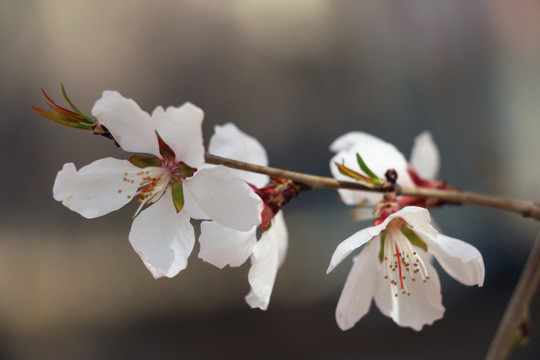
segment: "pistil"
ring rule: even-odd
[[[418,275],[425,284],[429,278],[425,264],[419,253],[414,248],[408,238],[402,233],[402,227],[409,225],[401,219],[394,219],[388,224],[385,237],[381,244],[383,248],[384,254],[381,258],[383,265],[384,278],[390,281],[391,286],[395,286],[397,291],[393,292],[396,298],[400,292],[404,295],[410,296],[411,283],[416,281]],[[399,276],[399,281],[395,278]],[[410,275],[405,274],[410,272]]]

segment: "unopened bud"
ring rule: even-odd
[[[396,184],[397,179],[398,175],[395,169],[390,169],[386,171],[385,176],[388,182],[393,183],[391,184]]]

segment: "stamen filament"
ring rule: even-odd
[[[384,251],[379,256],[382,267],[382,274],[385,280],[389,281],[391,290],[395,297],[398,297],[400,294],[410,296],[411,292],[418,283],[417,280],[425,283],[429,280],[429,276],[425,262],[420,253],[422,248],[417,248],[402,231],[403,226],[408,226],[403,219],[395,219],[390,222],[386,228],[385,241],[380,243]],[[399,277],[399,281],[395,278]]]
[[[400,285],[400,289],[404,289],[403,278],[402,274],[401,259],[399,249],[397,245],[398,244],[395,244],[395,248],[397,259],[398,268],[399,272]]]
[[[167,187],[170,179],[170,175],[166,168],[158,167],[148,167],[148,168],[132,174],[125,173],[124,181],[129,184],[129,187],[124,189],[120,189],[119,193],[128,190],[127,192],[131,193],[134,189],[137,189],[134,195],[138,196],[138,200],[140,204],[133,216],[134,219],[140,212],[145,205],[153,203],[160,199]],[[129,199],[132,195],[128,195]]]

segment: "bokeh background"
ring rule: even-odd
[[[446,234],[468,241],[480,249],[487,265],[485,287],[466,288],[440,271],[446,316],[421,332],[397,327],[375,308],[353,329],[342,333],[334,321],[334,310],[351,263],[347,260],[330,275],[324,274],[333,250],[340,241],[367,224],[354,223],[333,190],[305,193],[284,210],[290,233],[289,255],[279,274],[268,311],[251,310],[242,299],[249,290],[246,266],[221,271],[197,259],[197,244],[187,269],[174,279],[153,280],[126,239],[135,205],[95,220],[86,220],[52,200],[53,177],[65,162],[74,162],[79,167],[106,156],[127,157],[108,140],[52,123],[32,112],[29,107],[43,105],[40,87],[61,101],[59,85],[63,81],[73,101],[87,114],[104,89],[118,90],[150,112],[158,105],[179,105],[189,100],[205,110],[204,134],[208,140],[215,125],[231,121],[261,141],[268,151],[272,166],[328,176],[329,144],[345,131],[364,130],[393,143],[408,156],[415,134],[430,129],[442,155],[441,178],[460,188],[533,200],[540,200],[540,140],[540,3],[533,0],[338,1],[334,0],[232,0],[152,1],[0,0],[0,298],[0,359],[291,359],[387,359],[476,359],[483,358],[539,228],[538,223],[501,211],[468,207],[448,207],[432,215]],[[515,352],[515,359],[538,359],[540,352],[540,301],[533,305],[533,334],[528,346]]]

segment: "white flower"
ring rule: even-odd
[[[481,254],[472,246],[462,241],[439,234],[431,225],[429,212],[424,208],[409,206],[389,216],[379,225],[363,229],[339,244],[333,255],[327,273],[331,271],[350,253],[365,244],[360,254],[354,258],[354,264],[348,276],[337,306],[336,315],[337,323],[342,330],[346,330],[354,326],[368,311],[373,298],[382,313],[392,318],[398,325],[420,331],[425,324],[431,325],[435,320],[442,318],[444,311],[440,290],[440,283],[436,272],[430,262],[433,254],[443,269],[456,280],[466,285],[483,285],[484,277],[484,266]]]
[[[242,265],[250,256],[252,264],[247,277],[251,287],[250,293],[246,297],[246,301],[251,307],[266,310],[268,306],[278,270],[285,258],[288,244],[288,236],[285,222],[281,211],[274,217],[268,230],[262,233],[261,237],[257,242],[257,225],[246,232],[239,231],[222,226],[214,222],[206,221],[201,224],[200,249],[199,258],[219,268],[227,266],[236,267]],[[210,141],[209,152],[213,154],[264,166],[269,165],[266,152],[260,143],[255,139],[239,130],[235,125],[229,123],[222,126],[215,126],[215,132]],[[255,186],[261,188],[269,182],[268,176],[238,170],[236,174]]]
[[[106,91],[101,99],[96,102],[92,112],[102,126],[106,127],[123,150],[154,155],[148,158],[133,156],[130,161],[107,158],[95,161],[77,171],[73,163],[67,163],[57,175],[53,189],[54,198],[86,218],[98,217],[120,208],[136,196],[141,203],[129,235],[129,240],[155,278],[164,276],[172,277],[185,268],[195,240],[194,231],[190,221],[191,217],[212,219],[218,223],[245,232],[261,222],[259,211],[262,201],[245,182],[223,167],[210,167],[204,164],[204,150],[201,125],[203,118],[203,111],[188,102],[180,107],[156,108],[151,115],[143,111],[133,100],[124,98],[118,92]],[[151,206],[141,211],[144,204]]]
[[[376,137],[362,132],[350,132],[341,136],[330,145],[330,150],[337,153],[331,158],[330,165],[332,175],[339,180],[351,181],[350,178],[340,173],[335,163],[343,164],[348,167],[361,173],[357,165],[356,153],[360,155],[369,168],[380,178],[384,178],[385,172],[390,169],[395,169],[398,175],[397,184],[414,188],[415,184],[409,173],[410,166],[420,178],[432,180],[437,176],[440,164],[439,152],[429,132],[425,131],[416,137],[411,153],[410,165],[403,155],[395,146]],[[357,205],[367,201],[375,205],[383,197],[379,193],[339,189],[338,191],[343,202],[348,205]]]

